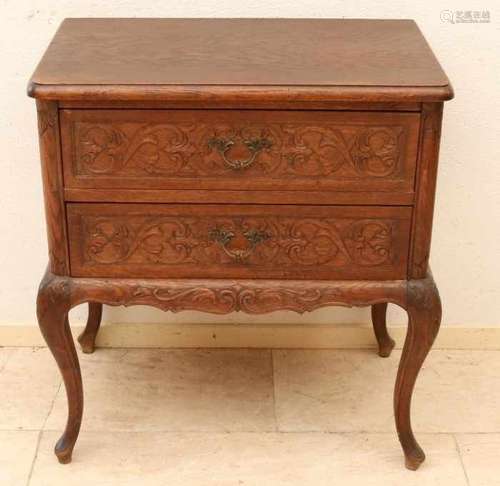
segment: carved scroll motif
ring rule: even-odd
[[[373,178],[390,176],[398,171],[401,141],[405,128],[396,126],[349,126],[330,124],[307,125],[270,123],[266,125],[233,126],[221,124],[212,127],[202,123],[196,125],[183,123],[169,124],[151,124],[129,123],[99,124],[84,122],[73,122],[73,142],[75,149],[76,171],[80,175],[154,176],[191,177],[195,176],[216,177],[234,177],[234,172],[224,159],[244,160],[251,158],[253,162],[239,172],[250,172],[254,177],[263,176],[284,177],[299,176],[308,178],[334,175],[341,178]],[[231,147],[222,157],[212,140],[231,140]],[[252,152],[249,142],[253,140],[266,140],[266,144],[256,152]]]
[[[394,221],[388,220],[317,219],[270,216],[254,217],[245,216],[217,217],[213,218],[205,217],[162,216],[144,217],[108,217],[82,216],[84,223],[84,247],[87,261],[100,264],[133,263],[155,263],[163,265],[186,264],[223,264],[234,263],[257,266],[302,266],[329,265],[333,267],[345,265],[374,266],[390,263],[392,258]],[[266,235],[255,242],[254,235]],[[231,235],[224,239],[219,235]]]

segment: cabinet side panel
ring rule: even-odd
[[[422,110],[421,139],[417,172],[415,205],[414,209],[409,274],[409,278],[426,278],[430,249],[435,196],[441,128],[442,119],[443,103],[423,103]]]
[[[60,152],[58,107],[56,102],[36,100],[37,109],[40,153],[42,173],[46,220],[49,256],[49,266],[52,273],[59,275],[69,275],[69,263],[67,247],[65,209],[63,197],[63,191],[62,172]]]

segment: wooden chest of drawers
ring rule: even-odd
[[[410,400],[417,374],[440,326],[440,300],[428,266],[443,101],[452,98],[452,87],[413,21],[341,20],[71,19],[64,21],[29,83],[29,94],[37,99],[42,169],[48,233],[49,265],[37,298],[40,328],[61,369],[68,393],[69,415],[67,427],[55,450],[60,462],[70,462],[84,407],[79,365],[66,317],[71,306],[89,302],[89,321],[79,340],[85,353],[93,351],[103,305],[146,304],[173,311],[191,309],[217,313],[237,311],[261,313],[284,309],[302,312],[329,305],[372,306],[373,322],[381,356],[388,356],[394,344],[386,330],[385,313],[388,301],[408,310],[409,328],[395,388],[395,419],[408,467],[415,470],[425,458],[410,429]]]

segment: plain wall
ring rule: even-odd
[[[443,325],[459,325],[485,327],[500,326],[499,256],[500,230],[500,106],[498,88],[500,80],[500,5],[498,1],[460,2],[421,0],[417,2],[379,1],[344,1],[324,0],[312,1],[218,0],[202,1],[134,0],[95,1],[75,0],[0,0],[0,21],[2,45],[0,51],[0,144],[1,164],[0,193],[1,197],[0,260],[0,324],[35,325],[35,299],[37,287],[46,265],[47,256],[35,106],[34,101],[26,96],[27,81],[62,19],[66,17],[285,17],[412,18],[416,20],[453,84],[456,98],[445,105],[431,263],[441,294],[444,308]],[[299,316],[293,313],[281,312],[258,317],[236,314],[221,317],[189,312],[174,315],[147,308],[106,309],[105,320],[124,322],[156,322],[332,323],[369,322],[369,309],[330,308]],[[480,24],[454,24],[440,20],[442,10],[489,10],[491,22]],[[402,324],[406,320],[402,311],[394,308],[390,312],[391,323]],[[86,318],[86,308],[78,308],[72,311],[73,322]]]

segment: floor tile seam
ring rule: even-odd
[[[40,445],[43,432],[44,431],[40,430],[38,432],[37,441],[32,461],[31,462],[30,469],[27,480],[26,485],[26,486],[30,486],[35,466],[35,465],[38,455]]]
[[[54,409],[56,401],[62,387],[62,378],[59,382],[59,383],[58,387],[52,399],[46,416],[42,424],[41,429],[42,430],[46,430],[46,425],[48,420]]]
[[[7,365],[10,361],[13,355],[15,354],[13,350],[12,352],[9,352],[5,361],[0,367],[0,373],[2,373],[6,367]],[[8,349],[10,348],[5,348]]]
[[[455,446],[456,451],[458,455],[461,466],[467,485],[468,486],[470,486],[470,482],[465,464],[463,458],[462,453],[457,436],[455,435],[457,434],[453,434],[453,438]]]

